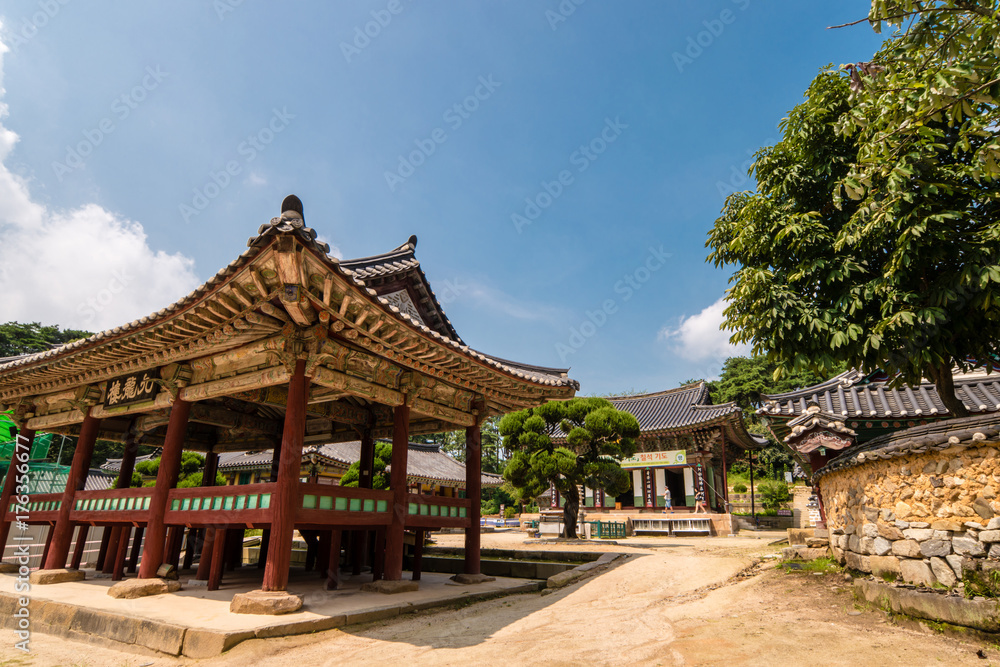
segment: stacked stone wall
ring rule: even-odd
[[[988,441],[980,433],[968,446],[957,444],[943,450],[867,461],[859,465],[830,472],[820,478],[819,483],[827,518],[831,550],[839,562],[857,570],[900,579],[913,584],[954,586],[968,571],[1000,571],[1000,442]]]

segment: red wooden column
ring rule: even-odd
[[[81,564],[89,532],[89,525],[85,524],[78,525],[77,534],[76,545],[71,565],[71,569],[79,569]]]
[[[127,525],[121,532],[117,550],[115,554],[112,578],[113,581],[119,581],[123,579],[124,575],[132,527]]]
[[[120,469],[114,488],[117,489],[130,488],[132,475],[134,470],[138,447],[137,438],[130,428],[125,440]],[[102,543],[102,549],[113,555],[112,559],[102,558],[101,569],[104,573],[112,573],[114,566],[114,556],[118,550],[118,542],[123,531],[123,526],[104,527],[109,536],[106,545]]]
[[[384,578],[389,581],[400,581],[402,576],[404,532],[407,513],[407,485],[406,481],[409,435],[409,406],[404,404],[395,407],[390,480],[390,488],[393,494],[393,507],[391,521],[386,532]]]
[[[10,430],[15,440],[15,447],[0,496],[0,558],[2,558],[5,549],[10,527],[10,523],[5,518],[10,506],[18,474],[15,466],[25,463],[18,459],[18,454],[27,451],[30,457],[30,450],[36,433],[27,429],[20,433],[16,427]],[[26,443],[28,450],[24,449]]]
[[[375,445],[374,432],[372,428],[366,428],[362,431],[359,464],[359,488],[371,489],[373,485],[374,453]],[[350,543],[352,551],[353,574],[358,576],[368,553],[368,546],[370,542],[370,531],[354,531]]]
[[[290,381],[285,415],[277,484],[277,488],[273,494],[271,508],[272,516],[267,558],[262,587],[262,591],[284,591],[287,587],[294,528],[294,521],[297,508],[298,489],[305,430],[307,390],[308,383],[305,373],[305,360],[296,360],[295,370]]]
[[[270,540],[270,528],[265,528],[262,533],[257,566],[260,569],[264,569],[267,559]],[[281,447],[281,442],[274,444],[269,481],[273,484],[277,482],[280,463]]]
[[[214,548],[216,528],[207,525],[204,529],[204,535],[198,569],[196,575],[196,579],[207,581],[210,575],[212,562],[214,555]],[[218,454],[213,451],[207,453],[203,469],[202,486],[214,486],[218,462]]]
[[[417,529],[415,536],[414,550],[411,579],[414,581],[419,581],[421,577],[422,565],[422,555],[424,543],[424,537],[425,531],[422,529]]]
[[[224,555],[226,542],[227,531],[224,527],[215,530],[215,537],[212,552],[211,567],[207,582],[207,590],[211,591],[218,590],[221,584],[225,559]]]
[[[144,527],[140,525],[135,530],[132,540],[132,546],[128,561],[127,572],[134,574],[136,571],[143,539]]]
[[[340,573],[341,540],[342,530],[334,530],[331,534],[331,539],[329,549],[329,558],[327,566],[327,577],[325,585],[325,590],[334,590],[339,589]]]
[[[470,504],[468,515],[469,524],[465,529],[465,554],[464,573],[468,575],[476,575],[481,574],[480,554],[481,534],[480,520],[481,514],[481,431],[478,424],[466,428],[466,496]]]
[[[164,551],[166,532],[164,517],[167,508],[169,491],[175,487],[178,477],[182,450],[192,404],[178,397],[175,401],[171,409],[155,486],[151,500],[145,535],[145,540],[139,570],[139,578],[153,578],[164,561]]]
[[[89,468],[101,420],[88,415],[84,419],[63,495],[56,524],[53,528],[52,542],[44,563],[44,569],[60,569],[65,567],[71,542],[73,527],[70,517],[76,491],[83,488]]]

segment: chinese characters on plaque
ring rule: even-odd
[[[104,402],[105,407],[114,407],[152,400],[156,397],[160,389],[160,385],[155,381],[156,371],[144,371],[144,372],[132,374],[109,380]]]

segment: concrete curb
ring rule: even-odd
[[[610,563],[617,559],[625,556],[627,554],[608,552],[602,554],[599,558],[591,562],[585,563],[574,568],[551,576],[547,580],[547,588],[560,588],[569,584],[583,577],[589,572],[599,567]]]
[[[855,591],[859,597],[887,611],[904,614],[912,617],[967,627],[986,632],[1000,632],[1000,603],[994,600],[978,601],[932,593],[919,592],[911,589],[901,588],[866,580],[858,580],[854,582]]]
[[[343,614],[263,627],[252,630],[226,632],[189,627],[47,600],[31,599],[29,606],[32,631],[83,642],[104,644],[110,642],[141,647],[168,655],[201,659],[217,656],[246,640],[298,635],[382,620],[463,602],[480,601],[503,596],[540,591],[546,582],[531,581],[515,587],[499,590],[460,593],[453,596],[416,603],[390,604]],[[14,629],[17,620],[13,615],[19,596],[0,592],[0,627]]]

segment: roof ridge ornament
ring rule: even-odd
[[[283,199],[281,206],[281,214],[259,227],[257,236],[250,238],[247,243],[248,247],[258,246],[264,243],[263,239],[267,236],[279,233],[295,233],[310,246],[326,255],[330,254],[330,248],[328,244],[317,240],[318,236],[317,232],[312,228],[305,226],[302,201],[295,194],[290,194]]]

